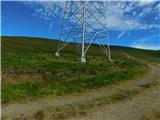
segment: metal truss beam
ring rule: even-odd
[[[110,61],[111,59],[111,54],[110,49],[108,32],[107,23],[106,7],[107,7],[104,1],[66,1],[65,7],[64,10],[64,14],[61,23],[61,33],[59,39],[59,43],[57,49],[56,56],[60,56],[60,54],[59,52],[66,47],[69,43],[74,41],[78,39],[81,44],[81,46],[79,51],[81,55],[81,62],[84,63],[86,62],[86,54],[88,50],[93,43],[96,44],[98,44],[100,48],[109,59]]]

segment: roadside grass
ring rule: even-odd
[[[50,78],[35,82],[26,82],[19,84],[12,84],[4,83],[2,87],[2,103],[15,102],[33,99],[35,98],[44,96],[49,95],[62,95],[67,93],[78,92],[83,92],[88,89],[98,88],[103,86],[112,84],[122,80],[125,80],[134,79],[138,77],[142,76],[147,72],[147,68],[146,66],[139,63],[135,63],[133,60],[132,62],[128,60],[128,64],[126,60],[126,62],[119,64],[119,67],[123,70],[115,71],[104,70],[102,71],[91,71],[89,70],[99,69],[95,67],[97,66],[88,67],[90,68],[84,66],[79,68],[74,66],[75,68],[73,69],[79,69],[72,72],[71,73],[72,69],[67,73],[63,73],[61,76]],[[67,77],[69,73],[71,77]],[[78,74],[74,73],[78,71]],[[93,69],[88,69],[91,68]],[[74,75],[76,74],[77,76]],[[65,77],[66,74],[66,79]]]
[[[121,51],[129,52],[131,48],[112,47],[112,52],[113,62],[108,61],[107,59],[99,49],[98,46],[92,46],[89,50],[87,56],[88,60],[86,64],[80,64],[78,54],[75,50],[74,45],[72,44],[65,48],[61,57],[56,57],[53,55],[56,50],[57,41],[40,39],[36,38],[16,37],[2,37],[2,56],[1,54],[2,62],[2,104],[5,104],[13,102],[18,102],[35,99],[43,96],[52,95],[59,95],[68,94],[74,92],[84,92],[85,90],[98,88],[103,86],[112,84],[122,80],[129,80],[134,79],[143,75],[148,72],[148,68],[146,65],[135,60],[132,60],[121,54]],[[141,50],[136,50],[137,56]]]

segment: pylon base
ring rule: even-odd
[[[59,51],[58,53],[57,51],[55,54],[56,57],[59,57],[60,55]]]
[[[82,58],[81,59],[81,63],[86,63],[86,58],[84,57]]]

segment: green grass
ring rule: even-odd
[[[108,61],[101,51],[97,46],[92,46],[87,55],[88,60],[86,64],[80,64],[78,53],[75,49],[74,44],[71,44],[63,50],[61,57],[55,57],[54,53],[56,50],[57,45],[57,41],[53,41],[51,40],[34,38],[18,37],[2,37],[2,56],[1,54],[2,62],[2,103],[4,104],[8,103],[34,99],[44,96],[49,95],[59,95],[68,94],[74,92],[82,92],[86,90],[91,89],[97,88],[119,82],[119,81],[123,80],[127,80],[134,79],[138,77],[142,76],[148,71],[147,66],[143,64],[136,60],[132,60],[123,55],[122,52],[139,57],[141,54],[150,60],[148,61],[159,62],[159,56],[157,51],[150,51],[119,47],[111,47],[112,51],[113,62]]]
[[[71,80],[65,81],[62,80],[61,82],[53,79],[53,81],[51,80],[39,82],[31,83],[33,82],[26,82],[22,84],[7,84],[3,86],[2,87],[2,102],[5,103],[12,101],[15,101],[27,99],[31,99],[31,98],[43,96],[51,94],[54,95],[61,95],[67,93],[75,92],[79,92],[83,91],[87,89],[96,88],[111,84],[115,83],[121,80],[135,79],[134,78],[138,77],[135,75],[144,74],[145,68],[145,67],[140,66],[140,68],[137,64],[137,66],[133,66],[132,69],[127,69],[124,71],[115,72],[92,76],[87,77],[77,78]]]

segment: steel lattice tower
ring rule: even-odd
[[[110,46],[109,45],[108,32],[106,20],[106,9],[105,2],[103,1],[66,1],[65,4],[64,13],[63,18],[61,22],[61,32],[58,46],[57,51],[55,54],[56,56],[60,56],[60,51],[70,42],[76,42],[80,43],[81,62],[83,63],[86,62],[86,53],[91,45],[92,45],[92,43],[98,44],[106,56],[111,60]],[[65,42],[60,42],[63,41]]]

